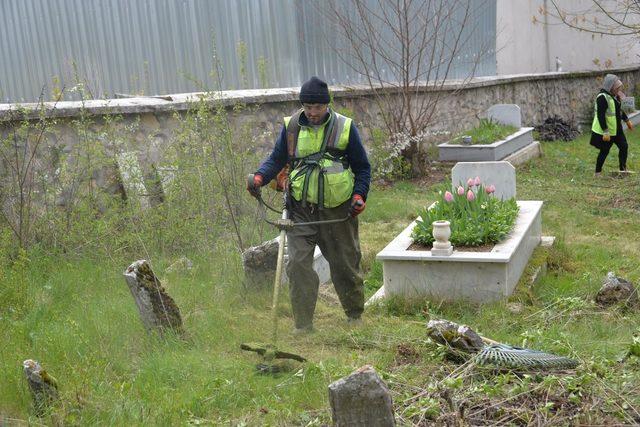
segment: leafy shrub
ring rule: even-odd
[[[422,209],[419,213],[420,218],[412,232],[412,236],[415,242],[427,246],[431,245],[434,240],[432,233],[432,223],[437,220],[446,220],[450,222],[451,232],[450,242],[457,246],[477,246],[501,241],[513,228],[518,212],[518,207],[514,198],[503,201],[493,195],[496,188],[492,185],[484,186],[478,177],[474,179],[469,179],[465,188],[461,185],[451,191],[440,191],[437,201],[428,208]]]

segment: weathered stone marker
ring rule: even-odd
[[[174,301],[166,292],[152,270],[149,264],[146,260],[140,260],[131,264],[124,273],[126,281],[138,308],[142,322],[147,330],[156,330],[162,333],[167,330],[172,330],[178,333],[183,333],[181,315],[178,307]]]
[[[346,426],[360,426],[364,427],[385,426],[394,426],[395,422],[392,401],[387,387],[372,367],[367,365],[359,369],[350,375],[329,385],[329,397],[334,425],[339,427]]]
[[[624,304],[628,306],[638,306],[638,292],[634,285],[630,282],[622,278],[618,277],[617,278],[613,272],[608,272],[606,279],[605,279],[602,287],[598,292],[595,298],[597,304],[604,307],[619,304]]]
[[[276,238],[265,242],[257,246],[248,248],[242,255],[243,261],[243,267],[247,283],[251,288],[262,287],[272,285],[274,280],[278,253],[278,239]]]
[[[256,246],[250,247],[244,251],[242,255],[243,261],[243,267],[247,284],[251,287],[262,288],[266,286],[272,286],[275,276],[278,248],[278,237]],[[318,275],[321,286],[331,282],[330,270],[328,262],[324,257],[317,246],[314,251],[313,269]],[[288,283],[288,278],[285,271],[283,271],[282,283]],[[285,243],[285,262],[287,259],[287,246]]]
[[[57,381],[47,373],[37,361],[30,359],[23,361],[23,368],[26,379],[28,383],[34,406],[35,411],[37,416],[42,416],[50,405],[59,398]]]
[[[147,189],[144,182],[144,177],[135,152],[124,152],[117,155],[116,160],[126,194],[128,199],[135,203],[139,203],[140,208],[144,210],[148,209],[151,205]]]

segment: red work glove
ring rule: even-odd
[[[357,216],[365,210],[365,202],[363,198],[360,194],[355,194],[352,198],[351,205],[349,213],[350,213],[351,217],[355,218]]]
[[[261,187],[263,184],[263,179],[262,175],[258,174],[249,174],[247,178],[247,189],[250,194],[254,197],[258,198],[261,194]]]
[[[627,120],[626,123],[627,126],[629,131],[633,131],[633,127],[634,128],[630,120]]]
[[[287,165],[277,174],[276,178],[269,183],[269,187],[270,187],[274,190],[282,192],[288,184],[289,172],[289,165]]]

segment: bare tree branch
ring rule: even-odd
[[[623,36],[636,35],[640,34],[640,3],[636,0],[624,0],[613,2],[606,2],[602,0],[592,0],[593,8],[587,10],[575,11],[570,12],[561,8],[558,4],[558,0],[551,0],[555,12],[541,9],[541,14],[547,14],[561,21],[561,23],[571,28],[591,33],[603,35]],[[597,18],[601,17],[602,22]]]

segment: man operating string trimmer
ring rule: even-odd
[[[316,243],[328,261],[331,272],[331,278],[349,323],[360,323],[364,305],[364,293],[360,267],[361,254],[359,244],[357,215],[364,211],[370,180],[370,165],[355,125],[350,119],[329,109],[330,97],[327,84],[315,76],[302,85],[299,98],[303,108],[290,117],[285,117],[283,128],[272,152],[255,173],[249,176],[247,188],[254,197],[259,197],[262,186],[270,182],[287,166],[289,198],[287,202],[291,220],[295,223],[337,220],[350,216],[349,220],[320,224],[312,224],[292,228],[287,232],[288,252],[287,274],[290,282],[290,296],[295,323],[294,334],[313,331],[313,319],[319,286],[319,279],[313,268],[313,256]]]

